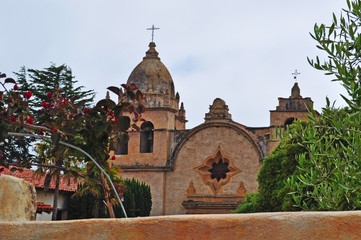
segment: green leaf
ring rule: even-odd
[[[6,78],[5,81],[5,83],[12,83],[16,84],[15,80],[12,78]]]
[[[112,108],[116,105],[115,102],[110,99],[103,99],[99,101],[96,105],[96,107],[107,106],[105,107]]]
[[[136,107],[136,112],[139,114],[143,113],[147,110],[146,109],[144,105],[140,105]]]
[[[117,140],[119,144],[123,144],[129,141],[129,137],[127,133],[124,133],[120,134],[118,138],[117,139]]]
[[[125,132],[129,129],[130,125],[130,118],[126,116],[121,116],[120,118],[119,116],[118,122],[119,128],[120,126],[120,131]]]
[[[1,127],[0,130],[0,141],[2,141],[7,138],[8,134],[8,132],[6,128],[5,127]]]
[[[115,117],[117,117],[121,114],[123,107],[124,106],[118,105],[113,108],[113,109]]]
[[[111,87],[106,88],[111,91],[119,96],[120,96],[120,88],[113,86],[109,86]]]

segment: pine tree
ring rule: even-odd
[[[56,91],[60,91],[61,95],[69,99],[76,98],[75,102],[85,101],[85,105],[89,105],[93,102],[95,95],[94,90],[83,90],[85,86],[76,86],[78,81],[74,79],[71,68],[64,64],[57,67],[53,62],[51,66],[42,70],[21,68],[19,72],[14,74],[17,76],[17,81],[19,85],[19,91],[24,93],[28,91],[32,92],[33,96],[30,100],[30,106],[37,117],[39,115],[42,107],[42,102],[48,100],[47,94],[50,93],[55,96]]]
[[[64,98],[76,103],[81,101],[84,102],[85,106],[91,104],[94,98],[95,94],[93,90],[83,90],[84,86],[76,86],[77,81],[72,74],[71,68],[65,65],[56,66],[53,62],[51,66],[42,70],[21,68],[19,72],[14,74],[17,76],[18,87],[17,87],[21,94],[29,91],[32,93],[32,97],[29,102],[29,105],[34,116],[41,124],[41,109],[43,108],[42,103],[48,101],[50,97],[58,94]],[[59,191],[60,171],[54,171],[54,177],[56,177],[56,188],[54,194],[54,200],[53,207],[54,209],[52,219],[56,221],[57,211],[57,202]],[[66,159],[64,159],[63,148],[60,148],[53,152],[56,158],[56,166],[61,167]],[[13,151],[9,155],[10,160],[17,153]],[[29,148],[31,142],[26,142],[25,146],[27,143]]]

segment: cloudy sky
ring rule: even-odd
[[[309,66],[307,56],[312,58],[323,53],[315,47],[316,43],[309,35],[315,23],[331,23],[333,11],[338,16],[342,8],[346,6],[346,1],[342,0],[260,0],[256,1],[234,0],[215,1],[211,0],[135,0],[131,1],[115,0],[94,1],[90,0],[64,0],[60,1],[44,0],[1,0],[0,5],[1,12],[0,29],[0,71],[6,73],[10,76],[22,66],[29,68],[41,69],[50,66],[51,61],[57,65],[66,64],[71,67],[76,78],[87,89],[94,89],[98,100],[105,96],[107,86],[118,86],[126,81],[132,70],[143,58],[151,40],[151,32],[145,29],[154,25],[160,28],[155,34],[154,40],[161,59],[172,75],[176,88],[186,108],[188,123],[187,128],[191,128],[203,122],[204,115],[215,98],[219,97],[225,100],[235,121],[252,127],[269,126],[269,110],[274,110],[278,103],[277,97],[288,97],[294,82],[292,74],[296,68],[301,74],[298,78],[302,96],[314,99],[316,109],[320,110],[325,104],[325,96],[336,101],[337,106],[345,105],[339,96],[343,90],[338,82],[330,82],[331,78]]]

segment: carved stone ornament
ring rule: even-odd
[[[203,164],[196,168],[195,169],[201,176],[203,182],[209,186],[215,194],[218,192],[221,187],[229,182],[232,176],[240,172],[240,170],[235,167],[232,163],[229,157],[225,156],[219,146],[211,157],[210,155],[203,163]]]

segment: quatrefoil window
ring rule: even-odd
[[[214,193],[216,194],[223,185],[227,184],[230,180],[232,176],[240,172],[240,170],[235,167],[232,163],[229,157],[225,156],[222,151],[220,147],[218,147],[213,155],[209,156],[203,163],[203,164],[196,168],[195,169],[200,175],[204,183],[210,186]]]
[[[231,171],[228,168],[228,163],[224,163],[222,159],[220,159],[218,163],[214,162],[213,164],[212,162],[212,168],[209,170],[208,170],[211,174],[211,179],[215,179],[219,182],[222,179],[226,179],[226,174]]]

